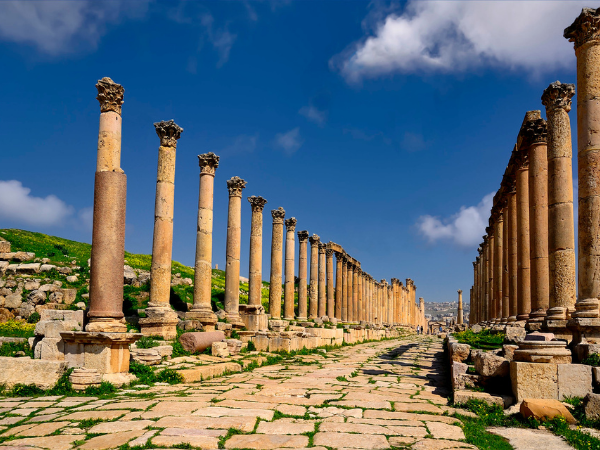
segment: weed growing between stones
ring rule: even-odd
[[[130,364],[130,373],[137,375],[138,381],[133,384],[141,384],[152,385],[157,382],[173,384],[181,383],[183,380],[183,376],[174,370],[167,368],[163,369],[160,371],[154,371],[151,367],[132,361]]]
[[[243,434],[250,434],[243,432],[243,431],[236,428],[229,428],[227,434],[223,436],[219,439],[218,446],[219,449],[224,449],[225,447],[225,443],[228,439],[234,435]]]
[[[33,358],[33,352],[30,347],[28,342],[14,343],[16,342],[3,342],[0,348],[0,357],[27,357]]]
[[[153,337],[151,336],[143,336],[143,337],[139,339],[136,343],[136,347],[142,349],[147,349],[157,347],[162,344]]]

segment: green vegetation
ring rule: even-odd
[[[25,354],[20,356],[27,356],[33,359],[33,352],[30,347],[28,342],[17,343],[9,342],[4,342],[0,347],[0,356],[5,357],[15,357],[18,352],[23,352]]]
[[[34,336],[35,324],[31,324],[21,320],[10,319],[6,322],[0,323],[0,336],[7,337],[17,337],[28,338]]]
[[[594,354],[593,354],[581,361],[582,364],[588,365],[596,367],[600,366],[600,354],[596,353]]]
[[[148,336],[143,336],[143,337],[139,339],[136,343],[136,347],[142,349],[147,349],[157,347],[161,345],[161,342],[159,342],[152,337]]]
[[[160,371],[155,371],[150,367],[134,361],[130,363],[130,372],[138,377],[138,383],[151,385],[157,382],[162,382],[172,384],[176,384],[183,381],[183,377],[174,370],[166,368]]]
[[[472,330],[468,329],[462,332],[457,332],[453,334],[459,343],[467,344],[476,349],[490,350],[495,349],[502,348],[505,336],[505,333],[490,332],[490,330],[484,330],[478,333],[474,333]]]

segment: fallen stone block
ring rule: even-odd
[[[596,420],[600,419],[600,394],[588,393],[585,397],[583,401],[584,409],[586,417],[590,420]]]
[[[458,404],[462,404],[466,403],[470,400],[475,400],[484,402],[492,406],[497,405],[503,408],[507,408],[514,402],[514,398],[510,396],[499,395],[495,395],[484,392],[473,391],[467,390],[458,390],[454,392],[454,402]]]
[[[67,364],[63,361],[48,361],[26,358],[0,357],[0,384],[5,384],[9,389],[16,384],[33,384],[43,389],[48,389],[54,386],[60,377],[67,368]]]
[[[451,357],[452,361],[462,362],[468,359],[470,355],[471,351],[471,347],[467,344],[454,343],[450,345]]]
[[[510,363],[506,359],[489,352],[478,352],[473,358],[475,368],[478,374],[489,377],[505,377],[509,375],[510,369]]]
[[[240,364],[231,362],[221,363],[199,366],[189,369],[183,369],[175,370],[183,376],[183,381],[187,383],[205,380],[229,373],[241,372],[242,369]]]
[[[211,352],[212,356],[223,358],[229,357],[229,355],[228,346],[226,342],[213,342]]]
[[[558,416],[562,416],[571,424],[575,424],[576,421],[569,411],[560,401],[551,399],[524,399],[520,407],[520,413],[526,418],[533,417],[539,420],[546,419],[551,419]]]
[[[225,333],[222,331],[211,331],[209,332],[194,332],[184,333],[180,336],[179,341],[185,350],[192,353],[198,352],[202,352],[209,347],[215,342],[219,342],[225,339]]]

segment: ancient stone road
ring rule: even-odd
[[[115,448],[127,443],[132,447],[146,444],[166,448],[185,443],[204,449],[276,449],[281,448],[358,449],[411,448],[416,450],[475,449],[475,447],[459,441],[465,437],[455,418],[442,415],[445,411],[453,412],[447,405],[448,391],[442,386],[441,340],[414,336],[410,340],[401,339],[348,347],[321,355],[299,356],[292,362],[258,368],[252,372],[236,374],[194,384],[154,387],[125,391],[115,399],[45,397],[32,399],[0,399],[0,437],[15,436],[0,445],[0,450],[20,448],[48,448],[55,450],[78,448],[89,450]]]

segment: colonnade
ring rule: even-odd
[[[473,264],[474,274],[471,292],[471,323],[486,322],[505,324],[521,322],[530,330],[544,329],[580,339],[585,331],[587,339],[600,338],[598,299],[600,295],[600,279],[597,274],[600,263],[600,173],[597,169],[600,152],[600,73],[595,69],[600,63],[600,9],[584,8],[579,17],[564,31],[564,37],[574,43],[577,65],[577,99],[578,229],[578,256],[575,251],[570,111],[575,89],[574,84],[552,83],[542,93],[541,102],[545,109],[545,121],[538,110],[526,112],[499,189],[495,195],[488,227]],[[578,271],[576,280],[576,257],[578,257]]]
[[[247,197],[251,207],[251,219],[248,304],[241,308],[239,287],[241,250],[242,198],[247,181],[235,176],[226,181],[229,197],[227,228],[224,307],[227,320],[236,328],[265,329],[268,320],[255,320],[262,317],[272,319],[301,320],[316,319],[358,324],[399,325],[413,326],[425,325],[423,299],[416,300],[416,287],[410,278],[404,284],[396,278],[379,281],[362,269],[361,264],[336,243],[322,242],[319,236],[304,230],[295,232],[297,221],[294,217],[285,219],[286,212],[282,207],[272,210],[272,237],[268,313],[262,303],[262,245],[263,209],[268,201],[259,196]],[[104,78],[96,85],[101,109],[94,201],[94,213],[91,266],[89,322],[85,330],[92,332],[126,332],[123,311],[123,278],[126,177],[120,166],[121,146],[121,118],[124,88],[109,78]],[[184,130],[172,120],[155,123],[159,143],[150,296],[145,318],[139,319],[142,333],[171,339],[176,336],[177,315],[170,307],[176,148]],[[217,319],[212,303],[213,197],[219,157],[213,153],[198,155],[200,171],[193,304],[185,315],[186,319],[198,321],[206,331],[214,329]],[[295,274],[295,245],[297,235],[299,246],[297,289]]]

